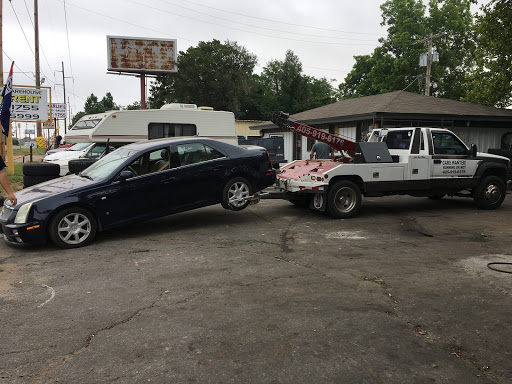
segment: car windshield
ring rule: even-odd
[[[76,143],[78,144],[74,144],[71,148],[70,146],[67,150],[72,151],[80,151],[85,149],[91,145],[91,143]]]
[[[93,164],[81,173],[82,176],[94,179],[104,179],[109,177],[117,168],[137,151],[133,149],[120,148],[108,154]]]

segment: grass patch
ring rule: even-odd
[[[30,148],[20,147],[22,148],[13,148],[13,152],[14,156],[29,155],[30,153]],[[45,154],[47,149],[45,148],[32,148],[32,153],[35,155],[43,155]]]

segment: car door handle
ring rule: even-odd
[[[219,165],[212,168],[213,171],[218,171],[223,168],[225,167],[221,165]]]
[[[434,164],[441,164],[442,161],[440,160],[434,160]]]
[[[162,182],[164,184],[168,184],[173,182],[175,181],[175,177],[168,177],[170,178],[162,179],[161,183]]]

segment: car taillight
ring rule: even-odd
[[[266,148],[265,151],[267,155],[269,162],[271,168],[273,168],[272,162],[269,154]]]

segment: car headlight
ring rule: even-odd
[[[27,218],[29,213],[32,206],[32,203],[27,203],[22,206],[19,209],[16,215],[14,222],[16,224],[23,224],[27,222]]]

